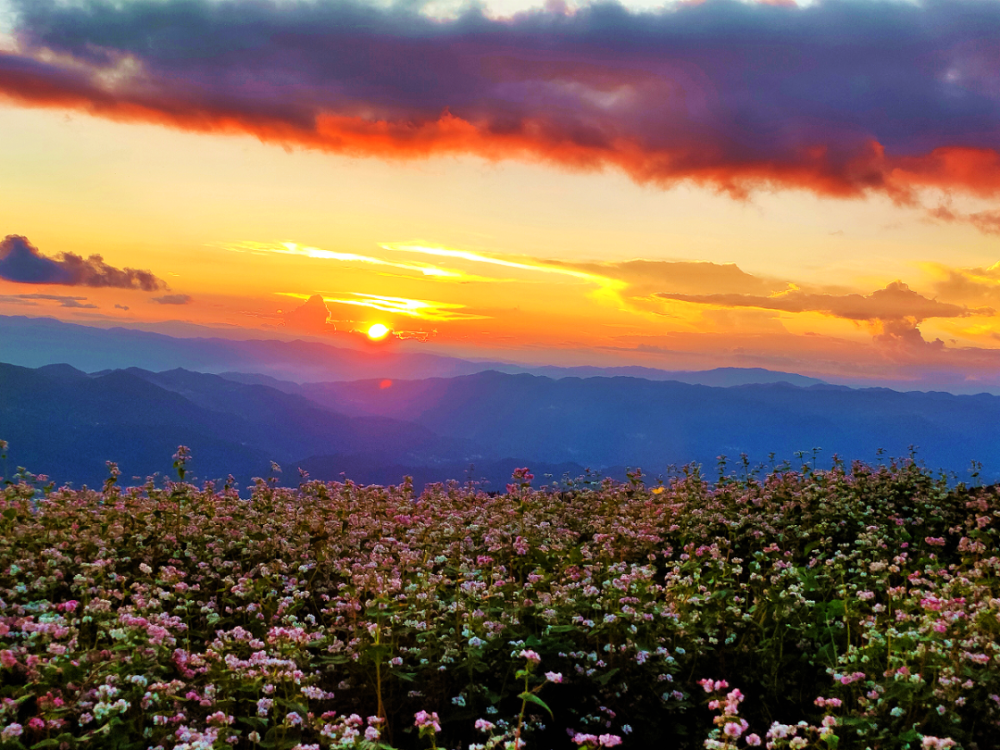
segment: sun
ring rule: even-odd
[[[384,339],[389,333],[391,329],[380,323],[375,323],[367,330],[367,335],[371,340],[376,341]]]

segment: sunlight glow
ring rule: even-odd
[[[351,253],[344,253],[307,246],[299,245],[293,242],[271,243],[245,242],[226,244],[226,249],[236,252],[247,252],[257,254],[278,254],[293,255],[310,258],[390,267],[419,273],[425,276],[455,279],[464,279],[462,273],[445,269],[426,263],[399,263],[380,258]]]
[[[390,333],[390,329],[386,326],[380,323],[373,324],[368,330],[367,333],[368,338],[374,341],[378,341],[383,339]]]
[[[486,315],[459,312],[465,305],[452,303],[368,294],[352,292],[349,298],[323,296],[324,302],[371,308],[384,312],[408,316],[414,318],[431,321],[484,320],[492,318]],[[283,292],[278,295],[305,300],[311,295]]]
[[[620,307],[624,306],[619,293],[629,285],[624,281],[553,263],[524,260],[511,260],[470,251],[417,244],[399,244],[382,244],[383,249],[457,259],[476,263],[480,263],[533,272],[565,276],[595,285],[599,288],[591,294],[594,298],[608,302]]]

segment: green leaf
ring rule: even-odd
[[[600,685],[605,686],[616,673],[620,671],[619,668],[616,667],[601,675],[594,678],[595,682],[599,683]]]
[[[536,694],[529,692],[523,692],[518,697],[525,701],[533,703],[538,705],[545,709],[550,715],[554,717],[553,713],[546,703],[539,698]]]
[[[49,739],[44,739],[33,745],[32,746],[32,750],[40,750],[43,748],[56,747],[60,744],[58,740],[54,738],[47,738]]]
[[[5,520],[10,520],[14,519],[17,515],[17,510],[14,508],[8,508],[3,511],[3,516]]]

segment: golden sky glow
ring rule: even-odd
[[[755,365],[828,377],[907,378],[922,368],[959,371],[972,380],[989,378],[1000,346],[1000,303],[1000,247],[996,238],[964,224],[932,222],[918,210],[880,198],[837,200],[794,192],[763,193],[741,203],[708,189],[682,185],[669,190],[638,186],[618,173],[566,173],[531,164],[483,162],[474,157],[444,157],[401,163],[276,148],[245,137],[202,135],[0,105],[0,234],[23,234],[46,256],[99,254],[113,267],[148,269],[170,287],[159,292],[0,282],[0,315],[48,315],[88,324],[154,326],[175,320],[244,335],[311,336],[350,346],[347,334],[380,323],[401,334],[392,345],[464,356],[559,364],[637,364],[672,369]],[[964,309],[947,317],[847,318],[802,303],[795,309],[762,309],[743,297],[780,297],[797,288],[811,295],[871,295],[898,280],[924,297]],[[323,297],[330,312],[327,328],[296,328],[288,313],[315,293]],[[958,197],[952,204],[969,213],[989,205],[985,200]]]

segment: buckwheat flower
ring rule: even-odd
[[[756,747],[761,745],[761,738],[756,733],[748,735],[745,739],[747,745]]]
[[[476,720],[475,725],[475,729],[485,732],[490,732],[495,728],[495,724],[487,720],[481,718]]]
[[[39,717],[36,716],[29,720],[28,724],[28,728],[35,730],[41,730],[45,729],[45,721]]]
[[[524,649],[517,655],[521,658],[524,658],[533,663],[537,663],[541,661],[541,658],[539,654],[533,650],[529,649]]]
[[[572,741],[578,745],[582,745],[599,742],[598,736],[592,734],[578,733],[573,736]]]
[[[286,721],[292,726],[300,726],[302,723],[302,717],[296,712],[290,712],[286,717]]]
[[[5,668],[12,668],[18,664],[17,660],[13,653],[8,649],[0,650],[0,664]]]
[[[563,683],[563,677],[562,673],[554,672],[550,671],[545,673],[545,677],[548,682],[557,683]]]
[[[429,712],[422,710],[415,714],[415,718],[414,725],[420,729],[431,728],[436,732],[440,731],[439,717],[436,712]]]
[[[378,740],[380,737],[380,730],[373,726],[368,726],[365,731],[365,736],[366,740],[373,742]]]
[[[267,698],[260,698],[257,703],[257,710],[258,716],[266,717],[273,706],[274,700]]]
[[[599,742],[602,747],[613,747],[621,744],[622,740],[620,736],[612,734],[603,734],[598,738]]]
[[[251,731],[247,737],[249,741],[255,744],[259,743],[261,738],[257,731]]]
[[[0,739],[6,741],[20,737],[23,733],[23,729],[21,725],[17,723],[12,723],[5,727],[0,733]]]
[[[724,726],[723,731],[728,737],[739,738],[742,734],[744,730],[742,726],[734,722],[727,722]]]

